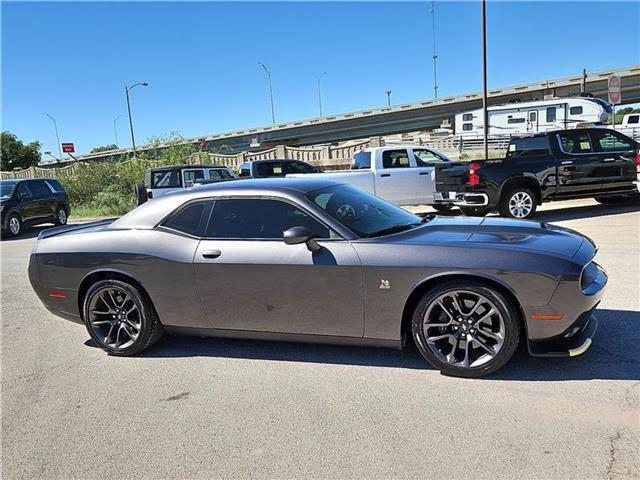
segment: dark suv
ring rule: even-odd
[[[13,237],[21,232],[23,227],[52,222],[58,225],[66,225],[69,214],[69,208],[67,194],[58,181],[54,179],[10,179],[8,180],[0,180],[0,222],[3,234]]]

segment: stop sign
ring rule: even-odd
[[[621,102],[621,93],[620,78],[614,74],[609,77],[608,82],[608,93],[609,103],[616,105]]]

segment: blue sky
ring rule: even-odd
[[[45,111],[56,117],[62,141],[74,141],[78,152],[86,152],[95,146],[114,142],[113,119],[126,112],[124,85],[147,80],[151,86],[132,91],[132,107],[138,145],[150,137],[175,131],[189,137],[271,123],[267,77],[256,61],[261,60],[272,70],[277,122],[318,116],[317,78],[323,71],[323,111],[330,114],[385,105],[385,90],[391,89],[393,104],[432,97],[432,41],[429,2],[320,3],[2,3],[2,130],[9,130],[25,141],[40,140],[46,150],[57,151],[52,122],[41,114]],[[640,2],[490,2],[488,6],[489,82],[491,87],[577,74],[582,68],[597,70],[640,63],[638,32]],[[436,2],[436,24],[440,96],[480,90],[480,3]],[[127,119],[123,114],[118,123],[120,146],[130,146]]]

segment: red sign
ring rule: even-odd
[[[621,91],[620,78],[616,75],[611,75],[608,80],[608,93],[609,103],[615,105],[621,103]]]
[[[62,151],[65,153],[74,153],[75,151],[74,144],[72,143],[63,143],[61,144],[62,148]]]

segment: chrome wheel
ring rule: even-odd
[[[478,367],[486,364],[495,358],[501,350],[505,342],[505,321],[494,301],[478,293],[467,290],[451,290],[437,297],[428,307],[424,315],[422,324],[423,334],[429,349],[439,360],[452,366],[465,368]]]
[[[17,236],[20,232],[21,227],[20,220],[16,217],[14,216],[10,218],[9,223],[9,228],[10,232],[13,236]]]
[[[509,200],[508,207],[510,213],[512,217],[517,218],[524,218],[528,217],[531,213],[534,205],[534,201],[530,194],[525,191],[516,191]]]
[[[89,302],[88,323],[95,336],[106,346],[115,350],[123,350],[134,344],[140,335],[142,328],[142,321],[141,308],[136,299],[120,288],[112,287],[105,287],[95,292]]]
[[[58,222],[59,224],[64,225],[66,224],[67,220],[67,215],[65,210],[61,208],[58,212],[57,216]]]

